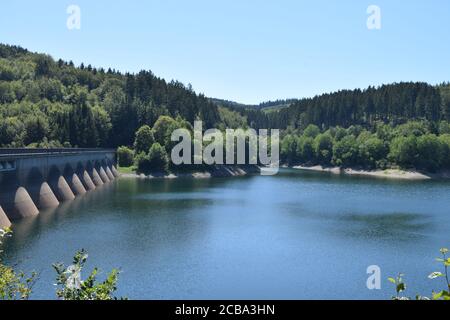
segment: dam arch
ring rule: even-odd
[[[38,215],[40,210],[56,207],[62,202],[73,200],[76,196],[81,195],[113,180],[115,176],[116,151],[109,149],[0,149],[0,227],[8,227],[15,219]]]

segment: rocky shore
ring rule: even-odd
[[[446,171],[435,173],[427,173],[415,171],[410,171],[397,169],[375,170],[363,170],[347,168],[333,167],[311,166],[295,166],[294,169],[309,171],[324,172],[335,174],[340,174],[354,176],[366,176],[378,178],[396,179],[405,180],[416,180],[443,179],[450,179],[450,172]]]
[[[130,178],[153,179],[172,179],[183,178],[206,179],[216,177],[225,177],[242,176],[254,174],[259,174],[261,169],[255,165],[243,166],[221,165],[215,165],[217,166],[212,166],[206,170],[192,172],[186,173],[172,173],[168,174],[158,173],[154,173],[147,175],[143,174],[131,173],[122,173],[120,177]]]

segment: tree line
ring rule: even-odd
[[[273,128],[282,130],[283,160],[287,163],[317,163],[328,165],[375,167],[380,168],[392,165],[421,168],[431,170],[448,166],[446,153],[447,129],[450,118],[450,85],[446,83],[436,86],[418,82],[407,82],[353,90],[344,90],[307,99],[274,101],[252,107],[217,99],[210,99],[177,81],[166,82],[149,71],[142,71],[135,74],[119,72],[113,69],[106,70],[83,64],[76,66],[71,61],[56,60],[45,54],[34,53],[20,47],[0,44],[0,147],[133,147],[137,130],[146,125],[154,131],[164,122],[170,130],[174,125],[191,126],[196,119],[203,120],[205,128],[255,128]],[[164,159],[164,151],[170,153],[171,142],[165,137],[154,135],[156,146],[154,152]],[[285,104],[283,108],[275,108],[265,111],[260,109],[281,104]],[[429,159],[432,154],[437,160]]]
[[[398,125],[413,120],[427,120],[433,122],[450,121],[450,86],[447,82],[438,86],[433,86],[426,83],[416,82],[405,82],[375,87],[370,87],[364,90],[359,89],[353,90],[343,90],[333,93],[321,95],[311,98],[296,100],[291,100],[288,107],[273,110],[266,112],[251,107],[229,106],[247,118],[250,125],[255,128],[274,128],[285,129],[289,128],[300,129],[312,124],[316,125],[323,129],[335,126],[348,127],[352,125],[360,125],[370,129],[380,121],[394,125]]]
[[[207,127],[214,127],[222,122],[218,106],[201,94],[195,93],[190,85],[186,86],[176,81],[167,82],[163,79],[157,77],[150,71],[142,71],[136,74],[123,73],[110,69],[106,70],[82,64],[77,67],[71,62],[60,60],[56,61],[49,55],[34,53],[17,46],[0,45],[0,147],[42,146],[115,147],[122,145],[129,145],[133,143],[135,131],[143,125],[153,125],[161,115],[180,117],[192,123],[196,119],[202,119]]]
[[[365,169],[383,169],[397,167],[418,169],[432,172],[444,169],[450,169],[450,126],[448,122],[443,121],[439,123],[437,127],[434,123],[426,121],[411,121],[398,126],[394,126],[380,122],[375,124],[373,130],[368,130],[359,125],[354,125],[347,128],[339,127],[332,127],[326,130],[322,130],[317,126],[312,124],[307,126],[304,130],[287,130],[281,142],[281,162],[290,165],[314,165],[348,167],[357,167]]]

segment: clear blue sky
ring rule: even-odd
[[[271,99],[310,96],[339,89],[363,87],[398,81],[424,81],[435,83],[450,80],[450,0],[410,0],[406,1],[380,0],[308,0],[279,0],[275,1],[231,0],[224,1],[206,0],[163,0],[139,1],[108,0],[37,1],[9,0],[0,4],[0,42],[20,45],[34,51],[49,53],[56,58],[134,72],[147,68],[168,80],[175,79],[192,84],[195,90],[212,97],[224,98],[246,103],[257,103]],[[81,30],[69,31],[66,26],[67,15],[66,10],[69,4],[77,4],[81,9]],[[367,7],[372,4],[381,7],[382,30],[367,30]]]

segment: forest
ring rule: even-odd
[[[324,131],[317,126],[312,124],[307,126],[305,130],[288,130],[281,142],[281,159],[283,163],[290,165],[321,165],[325,167],[334,166],[352,168],[370,169],[368,170],[393,168],[414,169],[430,172],[434,172],[445,169],[450,169],[450,124],[444,120],[438,124],[425,121],[411,121],[401,125],[394,126],[380,122],[376,124],[372,130],[368,130],[359,125],[350,126],[346,130],[342,127],[332,127]]]
[[[290,100],[271,102],[267,103],[267,107],[274,106],[288,106],[260,113],[260,107],[232,105],[227,105],[247,118],[249,125],[255,128],[273,128],[286,129],[290,127],[296,129],[306,128],[310,123],[325,129],[335,126],[348,127],[352,125],[360,125],[371,129],[380,121],[395,126],[413,120],[425,120],[436,122],[443,120],[450,121],[450,84],[444,83],[438,86],[433,86],[426,83],[403,82],[364,89],[344,90],[336,92],[298,100]],[[266,106],[263,102],[260,106]]]
[[[134,147],[137,131],[143,128],[159,146],[154,147],[153,153],[169,152],[170,142],[163,132],[177,125],[188,127],[197,119],[203,120],[205,128],[276,128],[282,130],[281,152],[282,162],[289,164],[315,164],[372,168],[383,168],[395,166],[416,168],[426,170],[436,170],[449,167],[450,143],[450,84],[445,83],[435,86],[425,83],[404,82],[353,90],[345,90],[303,99],[278,100],[253,106],[248,106],[230,101],[210,98],[195,92],[192,87],[173,80],[169,82],[156,76],[150,71],[141,71],[135,74],[119,72],[113,69],[105,69],[83,64],[76,67],[72,61],[55,60],[49,55],[30,52],[22,47],[0,44],[0,147]],[[149,149],[138,151],[148,155]]]
[[[112,69],[105,70],[82,64],[76,68],[72,62],[56,61],[47,55],[34,53],[16,46],[0,45],[0,146],[6,147],[39,146],[116,147],[120,145],[129,145],[133,143],[136,130],[143,125],[153,125],[161,115],[184,118],[191,123],[198,118],[203,120],[208,127],[213,127],[220,122],[219,108],[203,95],[195,93],[191,87],[175,81],[169,83],[157,77],[151,71],[142,71],[137,74],[123,74]]]

